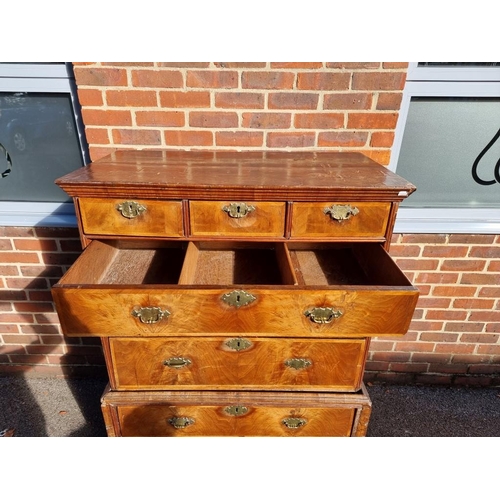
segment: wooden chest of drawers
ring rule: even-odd
[[[258,436],[364,436],[372,404],[361,382],[371,336],[403,335],[408,328],[419,294],[387,253],[399,202],[416,189],[411,184],[359,153],[264,153],[153,151],[119,151],[55,181],[74,199],[84,252],[52,291],[64,335],[101,337],[110,380],[101,402],[109,436],[153,435],[166,436],[213,435]]]

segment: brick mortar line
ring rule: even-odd
[[[318,101],[318,107],[309,109],[285,108],[269,108],[267,103],[263,108],[257,107],[236,107],[232,108],[226,107],[216,107],[211,104],[206,107],[163,107],[159,105],[155,106],[112,106],[108,105],[100,106],[84,106],[83,111],[127,111],[135,115],[136,112],[156,112],[160,111],[169,112],[183,112],[187,113],[194,112],[216,112],[221,114],[235,112],[258,113],[268,112],[269,113],[286,113],[319,114],[343,114],[347,116],[356,114],[379,115],[399,115],[399,110],[387,110],[379,109],[369,108],[355,109],[357,108],[337,109],[324,109],[319,106],[319,99]],[[393,127],[383,130],[389,130],[394,131]]]

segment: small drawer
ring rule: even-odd
[[[205,391],[123,392],[115,391],[105,392],[101,401],[101,407],[109,436],[123,437],[202,436],[228,436],[311,437],[315,436],[334,437],[365,436],[371,408],[371,402],[365,390],[356,394],[327,394],[279,392],[231,392]]]
[[[231,201],[190,201],[189,206],[190,231],[192,236],[229,237],[284,237],[286,204],[279,202],[253,202]]]
[[[63,333],[69,336],[146,336],[150,337],[169,336],[243,335],[252,332],[255,336],[307,338],[347,338],[406,334],[416,305],[418,293],[380,244],[372,243],[354,243],[350,244],[297,242],[292,243],[202,242],[176,242],[102,241],[94,240],[52,290]]]
[[[345,203],[319,203],[297,202],[293,204],[292,217],[291,238],[331,238],[344,239],[348,238],[357,239],[384,239],[391,207],[390,203],[363,202]]]
[[[110,370],[114,375],[117,390],[171,390],[175,389],[248,390],[343,391],[355,392],[360,388],[368,341],[364,339],[297,340],[242,337],[227,337],[171,339],[159,338],[110,338],[111,365]]]
[[[80,198],[78,201],[84,234],[91,235],[140,236],[175,237],[183,237],[182,206],[181,201],[171,201],[116,199]]]

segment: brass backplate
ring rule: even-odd
[[[312,365],[312,361],[308,359],[304,358],[292,358],[285,361],[286,366],[297,370],[304,369]]]
[[[235,405],[233,406],[229,406],[224,408],[224,412],[229,415],[232,416],[241,416],[246,414],[249,410],[247,407],[239,405]]]
[[[185,367],[191,364],[192,363],[190,359],[189,358],[179,357],[171,357],[163,362],[164,365],[169,367],[177,369]]]
[[[350,205],[333,205],[330,207],[328,207],[323,210],[326,215],[330,215],[331,218],[339,222],[350,219],[351,217],[356,215],[359,213],[359,209]]]
[[[245,217],[250,213],[255,210],[255,207],[251,205],[247,205],[246,203],[242,202],[235,202],[223,207],[222,210],[226,212],[231,218],[241,218]]]
[[[284,425],[288,428],[292,429],[296,429],[302,427],[307,424],[307,420],[303,418],[290,417],[282,420],[283,425]]]
[[[147,324],[153,324],[159,322],[162,318],[167,318],[171,313],[167,310],[163,310],[158,307],[144,307],[132,310],[131,315],[138,318],[142,323]]]
[[[304,315],[309,318],[313,322],[319,324],[327,324],[333,321],[333,320],[341,317],[343,313],[339,310],[328,307],[317,307],[311,309],[304,312]]]
[[[241,351],[249,349],[252,345],[252,342],[246,339],[242,338],[232,338],[223,343],[230,349],[236,351]]]
[[[168,418],[168,423],[177,429],[183,429],[190,425],[193,425],[195,422],[195,420],[191,418],[187,417],[173,417],[169,419]]]
[[[249,304],[256,300],[256,297],[249,293],[243,290],[235,290],[233,291],[222,295],[221,300],[227,304],[234,307],[238,308]]]
[[[124,201],[116,206],[116,209],[120,212],[122,216],[127,218],[132,219],[138,216],[146,211],[146,207],[134,201]]]

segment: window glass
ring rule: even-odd
[[[0,201],[67,202],[68,196],[53,183],[56,178],[84,165],[71,100],[70,93],[14,92],[0,92],[0,144],[4,147],[0,147]]]
[[[468,207],[480,208],[500,206],[500,98],[471,97],[412,97],[410,103],[396,171],[418,187],[417,191],[402,204],[406,207],[424,208],[429,207],[461,208]]]

